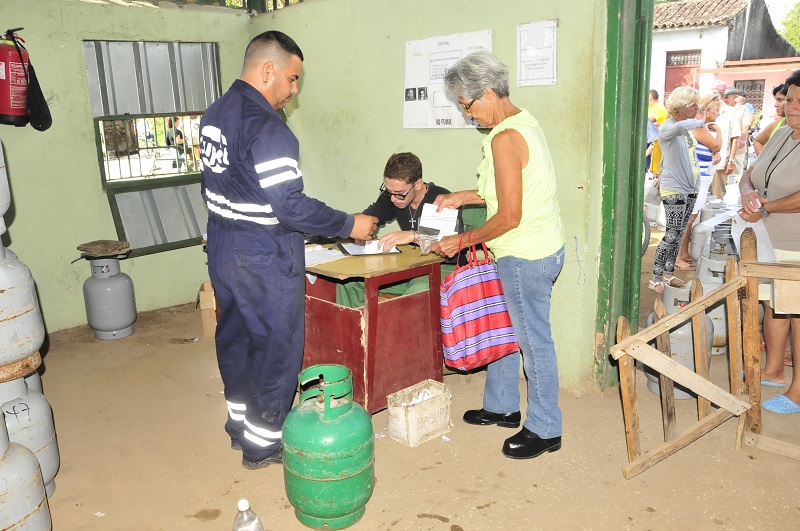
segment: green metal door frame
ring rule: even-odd
[[[611,365],[608,355],[610,347],[615,343],[616,325],[619,315],[625,315],[635,330],[637,324],[641,267],[645,133],[654,5],[654,0],[608,0],[604,112],[602,220],[596,327],[595,366],[596,381],[601,389],[617,383],[618,377],[617,368]]]

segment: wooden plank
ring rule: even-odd
[[[675,438],[677,434],[674,389],[674,382],[663,374],[659,374],[660,395],[662,411],[662,420],[664,436],[664,440],[667,441]],[[656,343],[658,350],[668,357],[672,358],[669,332],[664,332],[656,338]],[[667,311],[661,299],[657,298],[654,305],[654,313],[656,322],[666,317]]]
[[[638,340],[634,345],[624,351],[646,365],[670,378],[674,381],[684,386],[714,403],[736,415],[740,415],[749,409],[750,405],[718,387],[706,379],[699,376],[692,371],[679,364],[671,358],[668,358],[654,348]]]
[[[746,415],[741,415],[738,419],[737,425],[736,436],[736,441],[735,448],[739,451],[742,447],[745,429],[746,419]]]
[[[762,434],[761,401],[761,365],[759,345],[758,292],[758,278],[753,276],[747,276],[745,296],[742,301],[743,319],[743,354],[745,378],[745,390],[748,394],[751,407],[747,413],[746,426],[746,431]],[[749,228],[742,233],[740,254],[742,261],[757,261],[757,247],[756,238],[753,230]]]
[[[701,312],[745,285],[747,279],[743,277],[738,277],[723,285],[677,312],[670,315],[663,320],[643,330],[612,347],[610,352],[613,359],[619,359],[623,351],[636,342],[641,341],[645,343],[650,342],[662,333],[676,327],[697,313]]]
[[[726,303],[727,319],[727,330],[729,370],[730,389],[731,395],[738,396],[741,394],[742,382],[742,324],[741,307],[739,297],[739,291],[728,295]],[[738,268],[736,259],[733,257],[729,257],[727,262],[725,274],[725,281],[728,282],[737,275]]]
[[[744,443],[750,446],[757,448],[761,450],[797,460],[800,460],[800,446],[777,439],[771,438],[760,434],[750,433],[744,433]]]
[[[647,452],[638,459],[623,467],[623,474],[626,479],[630,479],[709,432],[727,420],[733,417],[733,414],[725,410],[717,410],[701,420],[697,422],[686,430],[675,440],[666,442]]]
[[[743,257],[739,267],[740,275],[767,278],[773,278],[783,280],[800,281],[800,266],[796,263],[784,263],[780,262],[772,263],[763,263],[757,262],[755,258],[745,260]]]
[[[706,316],[705,311],[692,316],[692,337],[695,367],[695,373],[707,380],[709,375],[709,355],[707,341]],[[701,420],[709,414],[710,409],[710,405],[707,399],[698,394],[697,402],[698,420]],[[690,301],[695,301],[702,297],[703,293],[703,289],[702,284],[699,278],[693,279],[690,294]]]
[[[639,431],[639,421],[636,389],[634,359],[629,356],[623,356],[619,361],[621,399],[622,403],[628,455],[628,461],[631,462],[641,455]],[[623,340],[630,335],[630,326],[625,316],[620,316],[618,320],[617,335],[617,341]]]

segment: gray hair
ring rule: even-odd
[[[445,73],[444,82],[447,89],[457,97],[465,99],[479,98],[485,89],[492,89],[500,98],[509,97],[508,67],[493,55],[485,51],[477,51],[462,58]]]

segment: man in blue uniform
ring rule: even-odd
[[[302,360],[304,341],[304,233],[370,240],[377,227],[375,217],[338,211],[304,194],[302,176],[298,166],[299,142],[278,113],[298,91],[297,84],[302,68],[303,52],[289,36],[277,31],[268,31],[254,38],[246,49],[242,73],[226,93],[209,107],[201,121],[202,193],[209,210],[207,235],[209,272],[220,311],[216,332],[216,350],[228,408],[226,427],[234,449],[243,449],[243,467],[254,470],[281,461],[281,429],[292,403]]]

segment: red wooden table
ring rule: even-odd
[[[439,317],[440,257],[433,254],[421,256],[417,246],[400,246],[401,254],[354,256],[331,262],[306,267],[306,271],[318,276],[314,284],[306,282],[306,308],[304,368],[316,364],[336,363],[347,366],[353,373],[354,398],[371,414],[387,407],[387,395],[427,379],[443,380],[443,357]],[[336,280],[365,280],[365,305],[360,308],[349,308],[336,304]],[[381,286],[421,276],[428,276],[429,290],[388,299],[379,298],[378,291]]]

